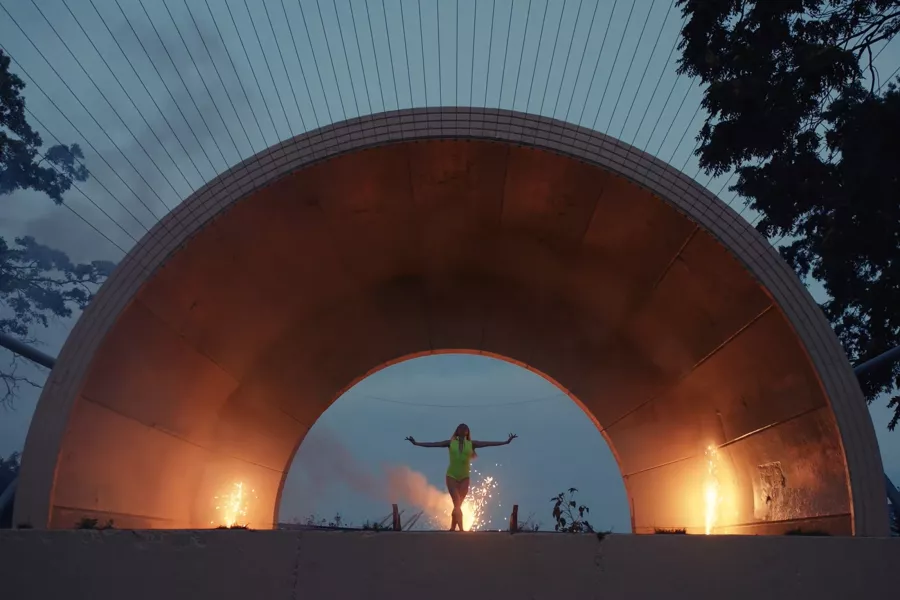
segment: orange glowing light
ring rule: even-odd
[[[710,535],[716,525],[718,519],[721,500],[720,488],[718,476],[718,454],[716,449],[713,445],[709,445],[705,453],[707,461],[707,475],[704,484],[705,524],[705,534]]]
[[[497,487],[497,482],[492,476],[485,476],[478,483],[469,488],[469,492],[461,508],[463,520],[463,531],[475,531],[483,529],[491,523],[485,512],[494,498],[494,492]],[[448,497],[448,502],[441,515],[432,513],[430,520],[434,526],[441,528],[447,527],[445,519],[450,519],[452,508]],[[473,470],[473,476],[478,472]]]
[[[227,527],[232,527],[236,525],[247,525],[247,517],[249,505],[249,501],[256,498],[255,490],[249,488],[242,482],[238,482],[233,484],[229,492],[220,496],[215,496],[216,504],[215,508],[219,513],[219,517],[218,521],[211,521],[211,525],[221,525]]]

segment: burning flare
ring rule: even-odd
[[[721,500],[719,483],[717,471],[718,461],[718,454],[716,448],[711,444],[706,450],[705,454],[707,461],[707,474],[704,486],[705,518],[705,534],[710,535],[716,525]]]
[[[238,482],[233,484],[231,490],[227,493],[221,496],[214,497],[217,503],[215,508],[220,514],[219,522],[211,521],[213,525],[221,525],[227,527],[232,527],[236,525],[247,525],[246,519],[249,505],[250,498],[256,498],[255,490],[247,488],[243,482]]]

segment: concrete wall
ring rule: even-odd
[[[283,478],[309,427],[350,385],[386,364],[424,353],[459,351],[498,356],[538,372],[567,392],[606,437],[621,469],[638,533],[665,526],[704,530],[708,447],[718,447],[719,526],[751,533],[773,532],[813,518],[834,533],[886,534],[882,466],[870,417],[845,355],[815,302],[776,252],[732,209],[670,166],[616,140],[554,121],[504,112],[443,109],[370,116],[297,137],[242,163],[184,201],[130,251],[74,329],[43,392],[27,440],[14,522],[68,529],[84,515],[133,529],[208,527],[218,519],[216,498],[240,482],[255,490],[248,523],[261,528],[275,519]]]
[[[698,536],[609,536],[601,542],[594,535],[476,533],[472,534],[363,532],[210,531],[177,532],[149,531],[82,532],[76,531],[13,531],[0,533],[0,597],[18,600],[82,599],[99,600],[249,600],[339,599],[492,600],[506,599],[656,598],[695,600],[714,598],[737,600],[888,598],[897,596],[896,566],[900,563],[900,539],[852,538]]]

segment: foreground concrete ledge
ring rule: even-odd
[[[595,535],[475,533],[422,533],[295,531],[52,531],[20,530],[0,532],[0,583],[3,597],[20,600],[60,598],[194,600],[328,598],[457,599],[462,594],[469,600],[511,598],[732,598],[807,598],[890,597],[895,590],[895,570],[900,561],[900,539],[895,538],[633,535],[610,535],[601,540]]]

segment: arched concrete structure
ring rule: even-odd
[[[176,208],[130,252],[73,330],[46,385],[27,440],[15,521],[66,528],[83,515],[114,519],[119,527],[204,527],[216,519],[213,498],[238,480],[256,491],[247,519],[257,527],[272,523],[286,470],[307,429],[340,393],[365,374],[402,357],[445,350],[497,354],[550,376],[578,402],[610,442],[624,476],[636,532],[674,526],[702,532],[708,445],[718,446],[718,532],[777,533],[799,525],[864,536],[887,533],[881,463],[871,422],[853,373],[830,327],[796,276],[742,218],[696,183],[658,160],[609,137],[551,120],[500,111],[441,109],[394,112],[336,124],[280,144],[226,172]]]

